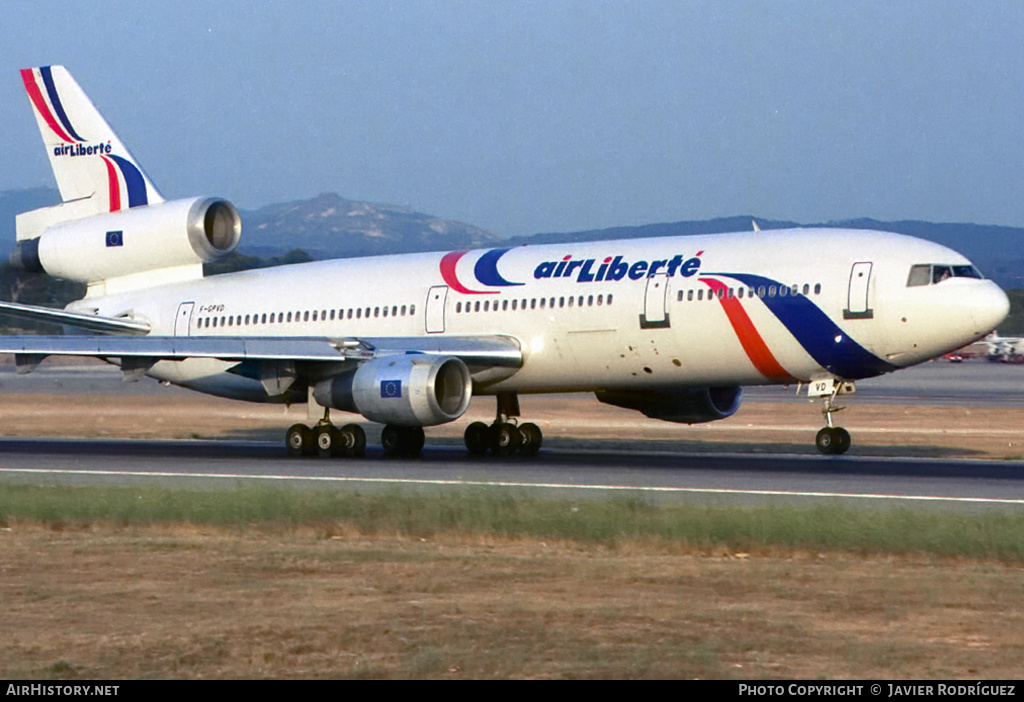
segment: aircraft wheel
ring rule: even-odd
[[[386,425],[382,431],[381,438],[382,448],[387,456],[396,456],[401,454],[404,448],[402,428],[391,425]]]
[[[839,427],[834,429],[836,436],[836,442],[834,454],[839,455],[844,454],[850,447],[852,442],[850,434],[845,428]]]
[[[359,425],[353,424],[348,424],[338,430],[338,438],[337,445],[341,455],[348,457],[362,457],[365,451],[366,439],[365,431]]]
[[[407,449],[407,454],[415,456],[420,454],[425,444],[425,433],[422,427],[412,427],[408,429],[409,433],[409,443]]]
[[[482,422],[472,422],[466,429],[464,435],[464,441],[467,448],[471,454],[478,455],[486,455],[489,445],[489,430],[486,424]]]
[[[382,446],[387,456],[418,455],[422,449],[425,441],[425,433],[421,427],[401,427],[387,424],[382,432],[381,439]]]
[[[322,458],[329,458],[335,453],[335,428],[329,425],[321,425],[314,429],[317,455]]]
[[[825,455],[839,455],[845,453],[849,448],[851,444],[851,438],[848,431],[841,427],[824,427],[818,432],[815,442],[819,452]]]
[[[522,436],[518,428],[511,424],[502,422],[492,425],[491,430],[491,449],[495,455],[506,456],[511,454],[521,446],[523,441]]]
[[[542,440],[542,433],[540,429],[536,424],[530,423],[525,423],[518,428],[522,439],[520,447],[520,451],[523,455],[532,456],[538,452],[541,446]]]
[[[289,456],[296,457],[307,455],[311,455],[315,450],[315,445],[313,441],[313,433],[309,426],[301,424],[295,424],[289,428],[286,434],[286,444]]]

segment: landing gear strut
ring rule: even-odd
[[[536,424],[530,423],[518,424],[516,419],[520,414],[517,393],[498,393],[496,420],[489,426],[482,422],[473,422],[465,429],[464,440],[467,448],[473,455],[485,455],[489,452],[499,456],[507,456],[517,452],[527,456],[535,455],[541,447],[542,439],[542,432]]]
[[[831,393],[823,395],[823,405],[822,412],[825,416],[826,424],[816,435],[815,444],[820,453],[827,455],[839,455],[844,453],[851,447],[851,437],[848,431],[842,427],[834,426],[832,414],[846,408],[842,406],[838,406],[835,401],[837,397],[844,389],[844,383],[837,382]]]
[[[286,444],[289,455],[294,457],[318,455],[323,458],[338,457],[360,457],[364,455],[366,440],[365,431],[357,424],[347,424],[338,429],[330,421],[329,409],[325,409],[324,416],[314,428],[301,424],[296,424],[290,427],[286,434]]]

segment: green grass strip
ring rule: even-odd
[[[188,524],[235,528],[258,526],[268,528],[335,525],[353,527],[365,533],[392,533],[422,537],[451,533],[557,539],[612,546],[630,541],[655,540],[697,548],[724,548],[740,551],[763,547],[848,551],[861,554],[899,554],[920,553],[1014,562],[1024,562],[1024,512],[988,511],[975,514],[903,509],[856,509],[835,505],[743,507],[714,507],[679,504],[651,504],[640,499],[594,500],[552,500],[472,490],[439,494],[398,493],[376,494],[252,487],[221,489],[147,487],[37,486],[0,483],[0,527],[21,521],[69,529],[102,523],[126,526]]]

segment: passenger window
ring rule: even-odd
[[[821,293],[821,284],[819,284],[821,283],[815,284],[814,290],[814,294],[817,295]]]
[[[931,266],[928,264],[918,264],[911,267],[907,283],[907,287],[922,286],[929,284],[931,277]]]

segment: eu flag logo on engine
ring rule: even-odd
[[[380,385],[380,394],[381,398],[401,398],[401,380],[383,380]]]
[[[106,232],[106,247],[118,247],[123,246],[123,231],[120,230],[116,231],[110,231]]]

